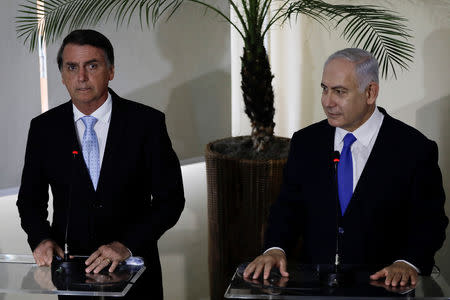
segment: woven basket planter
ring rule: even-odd
[[[263,244],[263,237],[270,206],[277,199],[281,185],[283,168],[288,158],[267,160],[251,160],[230,158],[212,150],[214,142],[207,144],[205,156],[206,160],[208,204],[209,244],[209,272],[211,299],[215,300],[222,299],[226,288],[238,264],[251,260],[260,254]],[[279,139],[290,140],[285,138],[275,137]]]

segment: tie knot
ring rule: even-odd
[[[98,119],[92,116],[85,116],[80,119],[83,121],[83,122],[87,130],[92,130]]]
[[[356,141],[356,137],[351,133],[347,133],[349,134],[346,134],[343,140],[344,142],[344,147],[349,147]]]

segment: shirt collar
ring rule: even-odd
[[[367,147],[377,131],[380,127],[383,120],[384,116],[379,110],[376,106],[375,109],[370,118],[358,128],[354,131],[352,133],[356,138],[363,146]],[[350,132],[341,128],[337,127],[335,135],[335,144],[342,143],[344,136]]]
[[[112,99],[110,94],[108,91],[108,96],[105,102],[96,110],[90,115],[96,118],[97,118],[98,122],[102,122],[108,124],[110,120],[112,108]],[[74,121],[77,122],[78,120],[86,115],[79,111],[75,105],[73,103],[73,109]]]

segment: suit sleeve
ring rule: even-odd
[[[43,240],[51,238],[50,229],[50,225],[47,220],[48,214],[48,182],[44,173],[42,166],[45,153],[43,149],[43,137],[40,133],[40,128],[34,118],[31,123],[29,131],[26,149],[24,165],[17,203],[22,227],[28,236],[28,242],[32,250]]]
[[[301,229],[297,221],[301,216],[302,211],[301,207],[300,190],[301,188],[298,182],[298,165],[299,149],[298,145],[299,141],[295,133],[291,140],[288,160],[284,168],[282,184],[280,194],[276,202],[272,205],[269,216],[267,229],[265,235],[264,250],[274,247],[281,247],[288,255],[290,250],[299,239]]]
[[[442,245],[445,239],[445,232],[448,222],[444,208],[445,197],[442,180],[442,176],[438,164],[438,151],[436,143],[428,140],[426,144],[422,147],[417,158],[417,162],[411,186],[411,206],[408,208],[409,212],[409,224],[406,248],[404,250],[407,254],[404,259],[418,267],[423,275],[429,275],[434,264],[434,256],[436,252]]]
[[[163,114],[156,127],[152,129],[153,134],[148,139],[148,150],[150,154],[146,162],[146,168],[149,173],[148,176],[152,189],[151,202],[151,206],[142,224],[134,224],[123,237],[123,243],[134,253],[139,253],[148,242],[156,242],[165,232],[176,224],[184,207],[185,201],[180,164],[176,154],[173,149],[168,135]]]

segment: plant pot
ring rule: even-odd
[[[211,300],[223,299],[224,292],[234,272],[239,264],[246,261],[250,261],[260,254],[263,246],[263,237],[270,206],[277,199],[281,185],[283,168],[287,160],[287,154],[280,158],[264,160],[254,160],[234,158],[224,155],[214,150],[214,145],[218,142],[224,143],[223,139],[207,144],[205,156],[206,160],[208,204],[209,245],[209,272]],[[280,141],[288,146],[289,138],[274,137],[275,141]],[[240,137],[224,139],[232,141]]]

